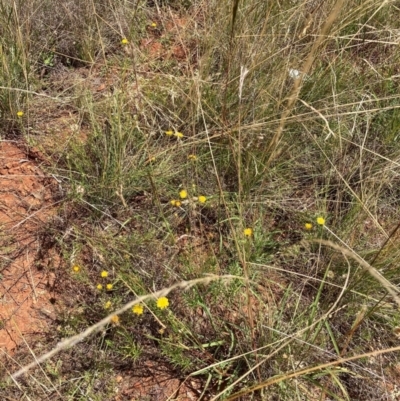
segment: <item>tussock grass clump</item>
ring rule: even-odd
[[[398,170],[400,161],[398,95],[398,23],[396,2],[368,0],[311,2],[202,1],[182,2],[62,2],[58,5],[32,0],[26,7],[2,8],[2,28],[17,48],[4,50],[3,66],[15,65],[4,72],[4,111],[16,120],[24,137],[50,157],[49,171],[58,178],[65,195],[56,225],[49,227],[53,246],[66,262],[64,286],[57,289],[61,300],[67,294],[70,311],[60,308],[59,332],[48,340],[45,373],[39,380],[51,383],[59,399],[72,397],[75,389],[62,383],[84,376],[85,396],[107,401],[116,384],[113,373],[152,361],[169,366],[180,380],[201,379],[202,387],[197,399],[336,399],[340,400],[393,398],[392,369],[398,361],[394,331],[399,323],[396,261],[399,255]],[[50,116],[63,118],[62,146],[33,128],[43,123],[43,104]],[[86,344],[93,365],[69,370],[67,362],[77,347]],[[38,399],[39,389],[30,380],[13,391]],[[109,390],[90,384],[109,374]],[[15,119],[17,109],[29,115],[29,124]],[[63,366],[51,366],[57,352]],[[64,337],[73,339],[50,351]],[[37,18],[29,18],[28,10],[35,10]],[[18,369],[9,361],[9,372]]]

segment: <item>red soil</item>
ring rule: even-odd
[[[18,346],[29,342],[30,336],[39,332],[46,331],[49,319],[53,312],[49,290],[51,278],[45,271],[40,271],[34,267],[34,263],[37,258],[40,246],[38,239],[38,233],[46,221],[54,212],[54,203],[52,193],[55,184],[55,180],[46,176],[35,161],[29,160],[27,153],[17,146],[15,142],[2,140],[0,144],[0,295],[0,349],[5,353],[10,354]]]

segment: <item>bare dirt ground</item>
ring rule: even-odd
[[[176,378],[176,374],[165,366],[146,361],[140,368],[117,376],[116,381],[118,384],[118,392],[113,401],[138,400],[144,400],[148,399],[154,401],[176,400],[177,401],[193,401],[198,400],[203,388],[199,380],[193,378],[185,380],[180,380]]]
[[[55,210],[54,192],[57,183],[54,179],[45,176],[31,152],[25,151],[22,144],[12,141],[1,140],[0,145],[0,277],[0,348],[3,354],[12,354],[20,346],[28,344],[31,336],[48,330],[49,318],[53,312],[50,289],[52,285],[52,277],[45,271],[37,269],[35,266],[40,246],[38,239],[38,234],[47,220],[51,217]]]

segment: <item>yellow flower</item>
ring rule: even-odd
[[[102,290],[103,289],[103,285],[101,284],[97,284],[96,288],[99,290]]]
[[[104,278],[108,277],[108,272],[106,271],[102,271],[100,274],[101,277]]]
[[[157,300],[157,307],[160,309],[164,309],[168,307],[169,306],[169,302],[168,298],[164,297],[162,297]]]
[[[165,131],[165,133],[167,136],[171,136],[175,134],[174,133],[172,130],[167,130],[169,131]]]
[[[178,200],[171,200],[170,203],[172,206],[179,207],[181,206],[181,202]]]
[[[193,154],[189,154],[188,156],[188,160],[196,161],[197,160],[197,156]]]
[[[127,38],[123,38],[121,41],[121,44],[124,45],[128,44],[129,42]]]
[[[77,273],[81,270],[80,266],[76,265],[75,264],[72,268],[73,272]]]
[[[243,230],[245,236],[247,237],[251,237],[253,234],[253,229],[251,228],[245,228],[244,231]]]
[[[112,305],[111,301],[107,301],[104,305],[104,309],[110,309],[111,305]]]
[[[178,138],[182,138],[185,136],[180,132],[176,132],[175,131],[174,136]]]
[[[186,199],[188,195],[187,191],[184,189],[180,191],[179,194],[180,198],[182,199]]]
[[[21,117],[25,114],[24,113],[23,111],[19,111],[16,113],[17,117]]]
[[[311,230],[313,226],[311,223],[305,223],[304,228],[307,230]]]
[[[206,202],[207,198],[204,196],[200,195],[198,198],[199,203],[205,204],[204,203]]]
[[[325,219],[323,217],[319,216],[318,218],[317,216],[316,222],[317,220],[317,224],[322,225],[322,226],[325,225]]]
[[[137,304],[133,306],[132,311],[134,314],[138,315],[142,315],[144,311],[143,305],[139,304]]]
[[[116,324],[114,325],[118,325],[120,321],[119,316],[117,315],[113,315],[111,318],[111,323]]]
[[[109,291],[113,289],[113,284],[109,283],[111,284],[107,284],[106,287],[106,289]]]
[[[156,22],[152,22],[151,25],[151,27],[155,28],[156,26],[157,28],[157,23]]]

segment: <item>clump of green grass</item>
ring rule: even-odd
[[[0,74],[0,119],[2,128],[5,134],[11,134],[19,131],[19,125],[16,121],[18,117],[22,117],[26,99],[26,95],[29,88],[31,78],[30,71],[30,65],[28,59],[28,52],[26,44],[24,40],[24,33],[20,23],[18,14],[14,8],[8,4],[0,3],[0,25],[1,29],[0,52],[1,73]]]

